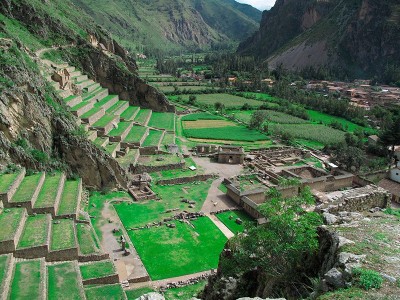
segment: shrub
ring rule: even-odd
[[[369,290],[373,288],[378,289],[382,286],[383,280],[381,276],[378,272],[373,270],[359,268],[354,270],[353,275],[355,276],[355,280],[357,284],[357,285],[366,290]]]
[[[32,149],[31,152],[32,157],[37,161],[42,163],[47,162],[48,158],[49,158],[47,154],[47,153],[34,149]]]

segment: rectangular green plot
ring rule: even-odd
[[[138,126],[133,126],[130,131],[129,133],[124,140],[124,141],[128,143],[132,143],[139,142],[142,138],[145,133],[146,133],[147,129],[146,127]]]
[[[167,130],[168,131],[174,131],[175,118],[175,114],[173,113],[159,112],[153,112],[150,120],[148,126]]]
[[[100,127],[100,128],[104,127],[114,120],[115,118],[116,120],[116,116],[112,115],[109,115],[107,114],[105,115],[92,125],[94,127]]]
[[[70,180],[65,182],[64,189],[61,198],[57,213],[57,215],[66,215],[75,214],[76,212],[77,207],[78,203],[78,198],[80,191],[80,180]]]
[[[91,99],[102,92],[103,92],[107,89],[105,89],[101,87],[100,87],[95,90],[91,92],[85,93],[82,95],[82,98],[85,100],[89,100]]]
[[[95,234],[91,226],[86,224],[77,224],[76,226],[78,242],[80,251],[83,255],[96,254],[100,252],[99,246],[95,237]]]
[[[125,132],[128,128],[128,127],[132,125],[132,122],[119,122],[118,125],[118,127],[111,130],[108,134],[108,135],[112,137],[121,136],[121,134]]]
[[[105,150],[110,154],[113,154],[114,152],[117,148],[119,144],[120,143],[109,143],[109,144],[105,146]]]
[[[139,153],[138,154],[139,150],[137,149],[130,149],[128,153],[126,155],[119,157],[116,159],[122,168],[127,168],[133,163],[134,163],[137,158]]]
[[[46,244],[48,236],[48,232],[50,219],[49,220],[48,215],[35,215],[33,216],[28,216],[20,239],[18,244],[18,248],[24,248],[41,246]]]
[[[2,174],[0,177],[0,194],[8,192],[9,189],[16,179],[18,177],[19,173],[14,173],[12,174]]]
[[[229,211],[221,213],[215,215],[229,230],[235,234],[239,233],[244,231],[246,222],[254,222],[254,219],[245,212],[243,211]],[[243,222],[242,224],[238,224],[236,221],[239,217]]]
[[[23,217],[25,213],[25,209],[23,208],[10,208],[12,209],[7,209],[3,210],[0,214],[0,241],[5,241],[13,239],[14,236]]]
[[[77,300],[84,299],[83,292],[79,283],[78,271],[75,266],[74,262],[68,262],[60,264],[52,265],[47,266],[48,276],[48,300]]]
[[[163,133],[162,131],[152,130],[151,131],[150,129],[149,134],[143,143],[143,147],[157,146],[159,143]]]
[[[168,145],[175,144],[175,135],[171,133],[166,133],[164,136],[162,143],[164,145]]]
[[[80,265],[80,269],[83,280],[106,277],[112,275],[116,273],[114,266],[112,262],[108,260],[104,261],[100,261],[82,265]]]
[[[77,98],[79,96],[75,95],[71,95],[69,96],[65,98],[64,97],[64,102],[68,103],[69,102]]]
[[[91,109],[79,117],[82,119],[88,118],[92,116],[97,113],[103,109],[102,107],[95,107]],[[74,108],[75,110],[75,107]]]
[[[103,145],[108,138],[106,137],[97,137],[94,141],[95,144],[100,147],[101,146]]]
[[[234,126],[230,127],[210,128],[187,129],[184,129],[183,132],[186,137],[193,138],[202,139],[219,140],[242,141],[247,141],[251,142],[268,140],[267,136],[255,130],[251,130],[245,127],[239,126]]]
[[[148,117],[151,112],[151,110],[147,109],[141,109],[136,116],[134,120],[135,121],[141,124],[144,124]]]
[[[13,196],[11,202],[27,202],[31,201],[32,197],[35,192],[38,185],[43,174],[44,173],[40,173],[29,176],[26,176],[22,181],[19,187],[16,192]]]
[[[206,120],[226,120],[226,119],[220,116],[214,115],[211,114],[206,112],[201,112],[203,113],[197,113],[186,115],[181,118],[182,121],[189,121]]]
[[[42,292],[41,283],[44,279],[44,275],[41,271],[42,266],[43,262],[40,260],[30,260],[28,261],[22,261],[15,264],[14,275],[11,285],[10,294],[10,299],[42,299]]]
[[[51,207],[54,206],[61,178],[62,178],[62,173],[57,173],[53,175],[47,174],[41,190],[36,201],[34,205],[35,208],[47,207]]]
[[[127,121],[131,121],[133,120],[135,115],[139,109],[139,107],[134,106],[130,106],[120,115],[121,119],[123,119]]]
[[[50,250],[53,251],[68,249],[74,248],[78,245],[76,245],[74,226],[74,221],[67,219],[63,219],[61,220],[53,221],[52,227],[50,247]]]
[[[9,268],[11,259],[11,255],[1,255],[0,258],[0,288],[3,286],[6,275]]]
[[[241,97],[233,95],[227,94],[200,94],[196,96],[196,102],[214,107],[215,103],[219,102],[223,104],[228,108],[237,108],[242,107],[245,103],[253,107],[257,107],[262,106],[263,102],[258,100],[248,99]],[[180,96],[186,101],[190,100],[189,99],[189,95]]]
[[[119,101],[108,109],[107,111],[108,113],[113,114],[119,109],[123,106],[127,105],[125,104],[130,104],[126,101],[121,100]]]
[[[126,299],[126,297],[122,288],[120,284],[114,284],[112,285],[98,285],[86,286],[85,289],[85,293],[88,300],[119,300]]]
[[[94,105],[97,107],[99,107],[103,106],[112,100],[116,97],[119,97],[116,95],[109,95],[103,98],[98,102]]]

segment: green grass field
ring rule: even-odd
[[[120,300],[125,299],[124,290],[123,292],[122,288],[120,284],[113,284],[111,285],[98,285],[86,286],[85,288],[85,292],[87,299],[88,300]]]
[[[141,296],[148,293],[155,292],[155,290],[150,287],[144,287],[140,288],[131,290],[126,290],[125,293],[128,299],[129,300],[135,300]]]
[[[13,239],[15,232],[16,232],[25,212],[25,208],[11,208],[13,209],[9,209],[3,210],[0,214],[0,241],[5,241]]]
[[[109,136],[114,137],[120,136],[130,127],[132,123],[130,122],[119,122],[117,128],[113,128],[108,134]]]
[[[166,300],[174,300],[187,299],[191,299],[194,297],[198,298],[197,297],[199,293],[203,290],[207,282],[207,281],[204,280],[197,283],[183,287],[179,288],[173,288],[169,289],[164,292],[164,296]]]
[[[140,109],[140,110],[134,119],[134,121],[138,122],[140,124],[144,124],[148,117],[151,112],[151,110],[147,109]]]
[[[116,116],[108,114],[105,115],[92,125],[92,127],[103,128],[115,119],[116,119]]]
[[[200,94],[196,96],[196,102],[200,104],[214,106],[215,103],[219,102],[225,105],[226,108],[238,108],[242,106],[246,103],[253,107],[260,107],[263,103],[262,101],[254,100],[228,94]],[[190,100],[189,99],[189,95],[184,95],[180,96],[186,101]],[[176,101],[177,96],[171,96],[171,101]]]
[[[40,299],[42,298],[40,282],[44,280],[44,275],[41,271],[41,266],[42,262],[39,260],[30,260],[28,261],[22,261],[15,264],[14,275],[11,285],[10,294],[9,298],[17,300],[21,299]]]
[[[50,250],[54,251],[59,250],[75,248],[76,246],[74,222],[73,220],[63,219],[56,222],[53,220],[51,236]]]
[[[111,156],[117,148],[119,144],[117,143],[111,143],[107,144],[104,148],[106,150],[107,154],[108,152]]]
[[[16,192],[13,196],[11,202],[27,202],[31,201],[33,195],[36,189],[43,174],[44,173],[38,173],[30,176],[26,176],[22,181],[19,187]]]
[[[83,280],[91,279],[96,278],[100,278],[115,274],[115,271],[114,266],[112,262],[108,260],[104,261],[100,261],[82,265],[80,265],[80,269]]]
[[[280,99],[265,93],[246,92],[245,92],[242,94],[246,97],[253,97],[257,100],[266,102],[279,103],[280,101]]]
[[[202,113],[197,113],[186,115],[181,118],[182,121],[189,121],[206,120],[226,120],[223,117],[215,115],[208,113],[204,112]]]
[[[194,228],[184,223],[175,222],[176,228],[172,229],[165,226],[136,231],[129,231],[129,235],[135,246],[151,278],[156,280],[195,273],[216,268],[218,266],[219,256],[227,240],[220,230],[215,226],[209,218],[204,217],[192,222]]]
[[[46,174],[46,177],[44,183],[36,201],[34,205],[35,208],[44,207],[50,207],[54,206],[54,205],[58,191],[58,186],[59,186],[62,175],[62,173],[57,173],[53,175],[49,174]]]
[[[10,174],[4,174],[0,175],[0,194],[5,193],[9,190],[10,187],[14,182],[19,174],[20,173],[14,173]]]
[[[243,211],[228,211],[222,213],[216,214],[217,218],[232,232],[235,234],[240,233],[238,232],[243,232],[245,228],[245,224],[249,222],[253,222],[255,220],[245,212]],[[236,221],[237,218],[240,218],[243,222],[241,225],[237,224]]]
[[[121,115],[120,117],[126,121],[133,121],[135,115],[139,109],[139,107],[133,106],[129,106]]]
[[[218,140],[241,141],[247,141],[251,142],[258,141],[263,141],[268,140],[267,136],[255,130],[251,130],[245,127],[241,126],[234,126],[230,127],[211,128],[187,129],[183,128],[183,132],[186,137],[191,138],[201,139]]]
[[[57,214],[58,215],[64,215],[75,214],[76,212],[77,207],[78,203],[78,195],[80,191],[80,180],[69,180],[67,181],[66,181],[58,209]]]
[[[141,165],[152,166],[160,166],[168,164],[177,164],[181,162],[181,158],[176,155],[171,154],[168,154],[164,155],[156,155],[146,156],[142,155],[139,161]]]
[[[11,260],[11,255],[0,255],[0,288],[3,284],[4,279],[5,281],[6,274],[8,270],[9,265]]]
[[[76,227],[77,237],[80,251],[83,255],[96,254],[100,253],[100,251],[99,246],[95,237],[95,234],[92,227],[90,225],[84,224],[77,224]]]
[[[107,110],[106,109],[107,113],[114,114],[120,109],[124,106],[128,104],[129,106],[129,102],[127,101],[119,100],[119,101],[108,109]]]
[[[157,112],[153,112],[150,120],[148,126],[153,127],[160,129],[164,129],[168,131],[174,131],[175,123],[175,115],[174,113],[170,113],[162,112],[163,113]]]
[[[144,147],[158,146],[159,143],[162,135],[163,135],[163,132],[161,131],[155,130],[151,130],[150,129],[149,134],[144,141],[142,145]]]
[[[185,92],[186,91],[201,91],[213,88],[210,86],[203,85],[197,86],[199,85],[193,86],[194,85],[189,85],[183,86],[185,85],[179,85],[176,90]],[[165,92],[173,92],[175,91],[175,87],[173,86],[167,86],[155,85],[160,91]]]
[[[154,192],[158,194],[161,199],[160,201],[151,200],[149,201],[129,203],[125,202],[114,205],[115,208],[125,228],[129,228],[143,226],[149,223],[157,221],[161,221],[176,214],[177,212],[166,213],[166,210],[173,208],[179,208],[180,211],[186,210],[192,212],[200,211],[201,208],[207,196],[210,186],[210,182],[201,182],[197,183],[193,183],[180,185],[160,186],[153,186],[152,188]],[[194,208],[189,208],[187,203],[180,202],[183,199],[186,199],[197,202],[196,203]]]
[[[18,248],[25,248],[45,245],[47,241],[49,224],[49,220],[47,215],[36,215],[34,216],[28,216],[21,236],[18,244]]]
[[[175,135],[171,133],[165,133],[164,137],[162,141],[162,144],[167,146],[173,144],[175,144]]]
[[[47,266],[48,276],[48,300],[79,300],[83,299],[81,290],[78,279],[78,275],[77,271],[73,262],[67,262],[62,264],[50,265]]]
[[[139,142],[145,133],[146,133],[147,129],[146,127],[138,126],[133,126],[128,134],[124,140],[124,142],[131,143]]]

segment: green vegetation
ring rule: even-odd
[[[40,246],[45,245],[48,237],[49,221],[48,215],[36,215],[34,216],[28,216],[28,217],[25,223],[25,226],[18,244],[18,248],[26,248]]]
[[[154,289],[153,289],[149,287],[142,287],[144,288],[140,288],[132,290],[126,290],[125,293],[128,299],[129,300],[135,300],[141,296],[148,293],[154,292]]]
[[[130,106],[120,115],[121,119],[122,119],[126,121],[131,121],[135,118],[134,117],[140,108],[135,106]]]
[[[115,274],[115,271],[114,266],[112,262],[108,260],[104,261],[102,261],[90,263],[88,264],[80,265],[80,269],[83,280],[87,280],[89,279],[107,277],[107,276]]]
[[[247,141],[251,142],[258,141],[263,141],[268,140],[267,136],[255,130],[251,130],[245,127],[239,126],[234,126],[230,127],[226,127],[214,128],[184,129],[183,132],[186,137],[190,138],[203,139],[218,140],[241,141]]]
[[[124,292],[120,284],[114,284],[112,285],[101,285],[86,286],[85,288],[85,292],[87,299],[88,300],[118,300],[125,299]]]
[[[186,115],[181,118],[182,121],[189,121],[206,120],[225,120],[225,118],[215,115],[208,113],[196,113],[192,114]]]
[[[146,224],[163,220],[176,214],[176,212],[172,212],[166,213],[166,210],[173,208],[179,208],[180,211],[187,210],[185,211],[195,212],[200,211],[203,204],[207,196],[210,186],[210,182],[200,182],[187,184],[166,186],[153,186],[152,189],[162,199],[159,201],[151,200],[138,203],[136,202],[131,203],[125,202],[114,205],[115,208],[125,228],[132,228],[146,225]],[[194,208],[189,208],[187,203],[180,202],[183,199],[187,199],[196,203]]]
[[[126,155],[119,157],[116,159],[122,168],[126,169],[127,168],[132,164],[134,163],[134,162],[137,158],[139,154],[139,150],[137,149],[130,149],[128,153]]]
[[[53,221],[52,227],[51,236],[50,250],[52,251],[68,249],[75,248],[76,246],[74,226],[74,220],[63,219],[61,220]]]
[[[106,96],[99,101],[94,104],[95,107],[102,107],[106,104],[113,100],[118,99],[118,96],[116,95],[108,95]]]
[[[263,103],[262,101],[254,100],[228,94],[200,94],[196,96],[196,103],[210,107],[214,107],[215,103],[219,102],[223,104],[227,108],[239,108],[246,104],[252,107],[260,107]],[[190,100],[188,95],[181,96],[186,103]],[[177,101],[177,96],[169,96],[172,101]]]
[[[172,155],[166,154],[168,155],[161,155],[141,156],[140,159],[140,163],[141,165],[152,166],[159,166],[169,164],[177,164],[181,162],[181,158],[179,156],[171,154]]]
[[[129,231],[129,235],[135,246],[151,278],[156,280],[190,274],[216,268],[218,265],[219,256],[227,239],[212,222],[209,218],[204,217],[192,222],[194,228],[185,223],[175,222],[176,228],[171,229],[164,226],[162,227],[136,231]]]
[[[118,125],[118,127],[111,130],[108,134],[109,136],[114,137],[120,136],[133,124],[130,122],[119,122]]]
[[[49,265],[47,266],[48,276],[48,299],[50,300],[54,299],[61,300],[79,300],[83,299],[81,290],[78,279],[78,275],[76,267],[74,262],[67,262],[61,264]]]
[[[25,212],[25,208],[13,208],[11,209],[6,209],[1,213],[0,214],[0,241],[5,241],[13,239],[14,235],[17,230],[20,223],[23,217]]]
[[[175,300],[186,299],[190,299],[197,296],[204,288],[207,282],[203,280],[197,283],[183,287],[179,288],[175,288],[169,289],[164,292],[164,296],[166,300]]]
[[[163,132],[161,131],[155,130],[151,130],[150,129],[149,134],[144,141],[142,145],[144,147],[158,146],[158,145],[163,134]]]
[[[56,200],[57,192],[58,194],[58,189],[62,175],[62,173],[57,173],[53,175],[50,174],[46,174],[46,177],[41,190],[36,201],[34,205],[35,208],[42,207],[50,207],[54,206]]]
[[[162,141],[162,144],[166,146],[173,144],[175,144],[175,135],[171,133],[165,133],[164,137]]]
[[[132,128],[124,140],[124,142],[131,143],[136,143],[140,141],[145,133],[146,133],[147,129],[146,127],[138,126],[133,126]]]
[[[1,255],[0,258],[0,286],[4,285],[3,284],[3,280],[4,280],[9,267],[10,267],[10,262],[11,256],[9,255]]]
[[[373,270],[358,268],[353,271],[353,276],[355,277],[355,281],[358,286],[366,290],[374,289],[378,289],[382,287],[383,279],[379,272]]]
[[[109,144],[105,146],[105,148],[106,152],[107,152],[111,155],[115,152],[118,147],[119,143],[109,143]]]
[[[37,174],[32,175],[28,176],[25,176],[16,192],[13,196],[11,202],[27,202],[31,201],[32,197],[36,190],[38,186],[43,173],[39,173]]]
[[[387,208],[385,211],[386,214],[388,214],[396,216],[399,218],[400,218],[400,209]]]
[[[238,232],[243,232],[246,227],[246,223],[247,224],[254,221],[254,219],[245,212],[243,211],[228,211],[222,213],[216,214],[217,218],[232,232],[235,234],[240,233]],[[236,223],[236,219],[240,218],[243,222],[244,223],[240,224]]]
[[[116,116],[112,115],[109,115],[107,114],[105,115],[92,125],[92,127],[103,128],[111,122],[116,119]]]
[[[25,299],[42,299],[41,288],[41,283],[44,279],[44,274],[41,273],[41,267],[42,261],[38,260],[30,260],[28,261],[22,261],[15,264],[14,276],[11,284],[10,295],[10,299],[16,299],[14,300]]]
[[[309,121],[281,112],[269,110],[266,110],[267,115],[267,119],[269,122],[283,124],[304,124],[309,123]]]
[[[64,188],[58,209],[57,214],[58,215],[71,215],[76,213],[76,211],[78,203],[78,196],[80,192],[80,180],[69,180],[65,182]]]
[[[149,116],[151,112],[151,110],[147,109],[140,109],[140,110],[136,116],[134,120],[140,124],[145,124],[145,123]]]
[[[80,251],[83,255],[96,254],[100,252],[99,246],[93,230],[91,226],[86,224],[78,224],[76,225],[77,237]]]
[[[0,194],[8,192],[9,189],[16,179],[18,177],[19,173],[13,173],[11,174],[4,174],[0,175]]]
[[[349,300],[347,299],[359,300],[366,299],[365,297],[365,293],[360,288],[354,287],[350,287],[352,288],[344,289],[339,289],[335,291],[327,293],[318,297],[319,300]]]
[[[153,127],[160,129],[164,129],[168,131],[174,131],[175,123],[175,114],[173,113],[169,113],[163,112],[161,113],[157,112],[153,112],[149,123],[148,126]]]
[[[124,106],[129,105],[129,102],[128,101],[120,100],[112,106],[108,109],[107,108],[107,113],[114,114],[123,107],[126,107]]]

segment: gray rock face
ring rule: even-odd
[[[287,300],[284,298],[278,298],[274,299],[270,298],[265,298],[265,299],[257,297],[255,298],[243,297],[245,298],[239,298],[236,300]]]
[[[338,264],[342,266],[349,263],[357,263],[357,264],[363,261],[366,257],[366,255],[357,255],[350,253],[345,252],[341,252],[338,256]]]
[[[149,293],[141,296],[141,297],[137,298],[140,300],[165,300],[164,296],[160,295],[162,294],[155,293],[153,292],[154,293]]]
[[[396,283],[397,281],[398,280],[394,277],[384,273],[381,273],[381,276],[386,280],[392,283]]]
[[[338,222],[338,218],[335,215],[325,212],[324,211],[323,216],[325,224],[330,225],[335,224]]]
[[[327,283],[335,288],[340,288],[345,286],[345,281],[344,283],[343,275],[338,269],[334,268],[333,268],[327,272],[324,277]]]

